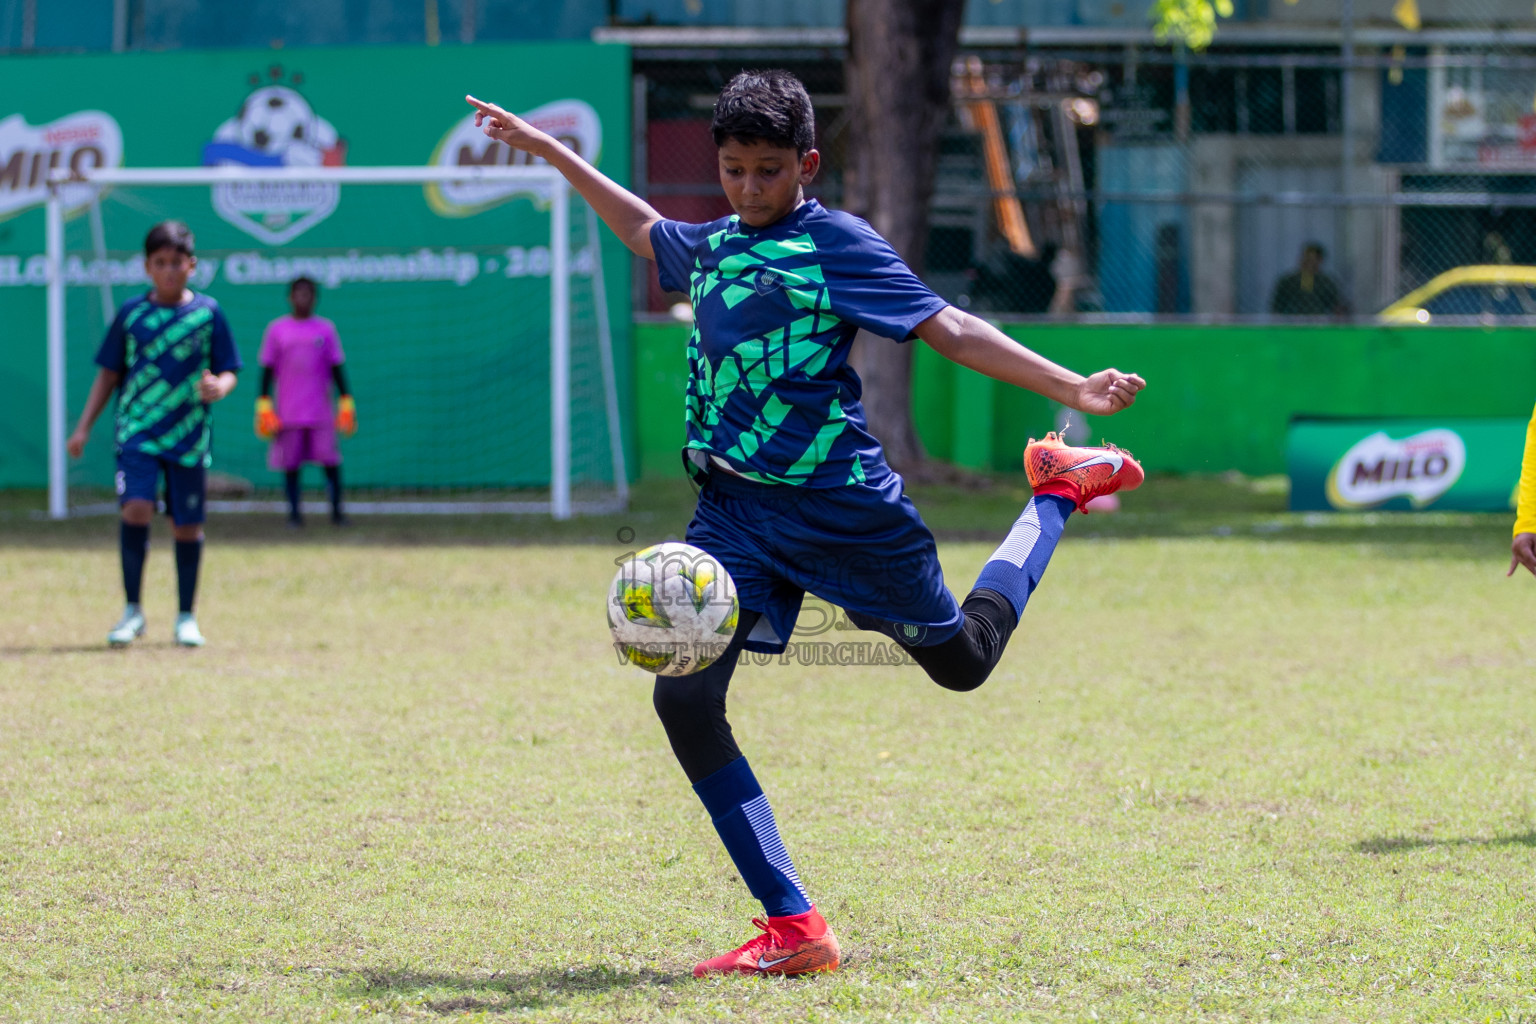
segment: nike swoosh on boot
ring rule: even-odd
[[[1124,462],[1123,457],[1118,454],[1110,452],[1104,452],[1084,461],[1071,465],[1073,470],[1084,469],[1099,465],[1109,465],[1113,467],[1115,472],[1119,472],[1123,466]]]

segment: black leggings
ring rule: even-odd
[[[720,659],[702,671],[686,676],[657,676],[652,700],[674,751],[690,782],[695,784],[741,756],[726,717],[727,692],[742,646],[760,617],[759,613],[742,609],[734,637]],[[961,606],[966,618],[960,633],[941,643],[924,647],[902,647],[940,686],[957,691],[970,691],[983,684],[999,660],[1019,619],[1007,599],[994,591],[981,589],[973,591]]]

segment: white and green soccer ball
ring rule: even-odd
[[[735,632],[740,612],[734,583],[719,562],[701,549],[682,543],[670,542],[651,546],[629,556],[621,563],[608,592],[607,615],[617,654],[628,663],[660,675],[679,676],[700,671],[720,658]]]

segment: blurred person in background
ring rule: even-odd
[[[284,473],[289,527],[302,527],[300,472],[306,462],[319,463],[325,475],[333,525],[344,526],[350,522],[344,514],[337,433],[350,438],[356,431],[356,408],[344,371],[345,358],[334,322],[314,314],[319,285],[312,279],[301,275],[290,283],[288,297],[291,313],[270,322],[264,334],[258,359],[263,369],[255,422],[257,436],[270,442],[269,468]],[[329,392],[333,383],[338,397],[333,415]]]
[[[1510,265],[1514,263],[1513,251],[1500,232],[1490,231],[1485,236],[1482,243],[1482,252],[1481,263],[1492,265]]]
[[[1341,297],[1337,283],[1321,269],[1326,256],[1326,249],[1318,242],[1310,242],[1304,246],[1298,268],[1295,272],[1282,276],[1277,283],[1270,304],[1270,312],[1279,316],[1345,316],[1348,310]]]

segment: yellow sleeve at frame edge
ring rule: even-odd
[[[1528,425],[1517,499],[1517,513],[1513,531],[1515,535],[1523,533],[1536,533],[1536,411],[1533,411],[1532,419]]]

